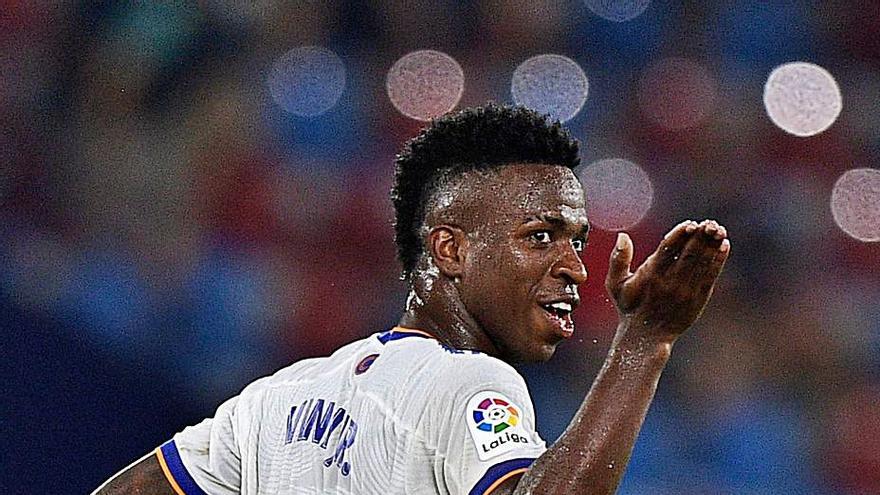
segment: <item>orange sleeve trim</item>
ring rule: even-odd
[[[156,453],[160,466],[167,480],[177,495],[187,495],[179,485],[172,475],[167,465],[167,463],[162,452],[161,448],[157,448]]]
[[[483,495],[488,495],[501,485],[505,481],[513,476],[524,473],[529,470],[526,468],[521,468],[513,470],[501,477],[497,480],[491,485],[487,488]]]

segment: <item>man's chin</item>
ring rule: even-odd
[[[511,360],[509,360],[518,364],[531,364],[547,362],[552,358],[555,353],[558,342],[554,344],[542,344],[530,349]]]

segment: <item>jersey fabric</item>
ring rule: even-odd
[[[178,494],[195,495],[258,494],[435,495],[487,494],[509,477],[525,471],[547,448],[536,431],[533,406],[524,380],[510,365],[482,353],[451,348],[419,330],[397,327],[342,347],[328,357],[303,360],[248,385],[240,394],[219,406],[214,417],[187,428],[156,450],[161,467]]]

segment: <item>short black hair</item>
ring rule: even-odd
[[[425,218],[425,206],[438,184],[438,178],[473,170],[482,170],[507,164],[524,163],[561,165],[572,169],[579,164],[578,143],[558,121],[551,122],[548,117],[523,107],[489,104],[481,107],[470,108],[435,119],[415,137],[407,142],[395,161],[395,175],[391,195],[395,211],[395,238],[399,258],[403,266],[403,277],[408,280],[422,255],[423,244],[419,233]]]

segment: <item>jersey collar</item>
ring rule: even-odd
[[[381,343],[384,344],[390,341],[413,337],[437,339],[432,335],[421,330],[397,326],[390,330],[379,334],[378,338]]]

